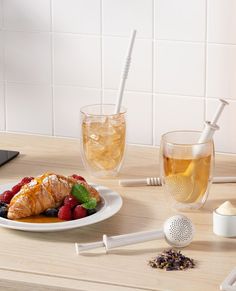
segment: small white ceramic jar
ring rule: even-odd
[[[218,213],[216,208],[213,213],[213,232],[217,235],[225,237],[236,237],[236,215],[226,215]]]

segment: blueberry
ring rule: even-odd
[[[88,216],[96,213],[97,211],[95,208],[93,209],[87,209],[87,214]]]
[[[7,207],[7,204],[5,202],[1,201],[0,202],[0,207],[5,206],[3,207]]]
[[[50,208],[48,209],[44,212],[44,214],[45,216],[50,217],[57,217],[58,215],[58,209],[56,208]]]
[[[1,206],[0,209],[0,217],[7,218],[8,208],[5,206]]]

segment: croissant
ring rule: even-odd
[[[89,185],[85,182],[76,180],[72,177],[68,177],[51,173],[46,173],[41,176],[37,177],[28,184],[24,185],[21,189],[12,199],[9,206],[8,213],[8,218],[12,220],[39,214],[45,211],[46,209],[60,206],[66,196],[70,194],[72,186],[77,183],[82,184],[88,191],[92,197],[96,198],[97,202],[101,201],[100,200],[100,196],[96,189]]]

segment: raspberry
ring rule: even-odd
[[[12,191],[8,190],[4,192],[3,193],[1,199],[1,201],[6,203],[9,204],[14,195],[15,195]]]
[[[18,184],[11,188],[13,189],[11,190],[14,195],[18,193],[21,189],[22,185],[20,182],[19,184]]]
[[[72,177],[77,180],[86,182],[86,181],[83,177],[76,174],[73,174]]]
[[[58,214],[58,218],[64,220],[71,220],[72,218],[72,214],[71,209],[69,205],[65,205],[61,207],[60,208]]]
[[[87,216],[87,210],[80,205],[78,205],[74,208],[73,213],[73,219],[79,219]]]
[[[81,203],[74,197],[76,196],[70,195],[69,195],[65,197],[64,201],[64,205],[69,205],[71,209],[72,208],[73,208],[77,205]]]
[[[21,181],[22,184],[24,185],[30,183],[32,179],[33,181],[34,177],[24,177]]]

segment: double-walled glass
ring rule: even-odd
[[[203,206],[208,196],[210,186],[212,181],[214,164],[214,145],[212,140],[202,143],[198,143],[201,133],[202,132],[188,131],[176,131],[174,132],[170,132],[163,135],[161,140],[160,155],[160,168],[162,183],[168,196],[171,197],[171,203],[173,207],[179,210],[198,209]]]
[[[91,105],[81,108],[81,147],[82,159],[85,167],[90,173],[90,174],[98,177],[115,176],[119,171],[123,162],[126,140],[126,111],[123,107],[119,113],[115,113],[115,104],[97,104],[95,105]]]

